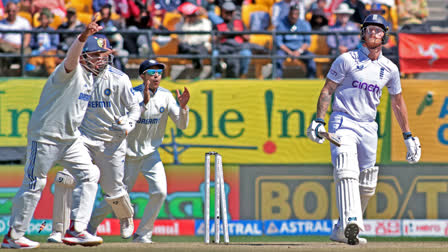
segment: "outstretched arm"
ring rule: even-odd
[[[409,126],[407,110],[406,106],[402,93],[400,93],[395,95],[391,95],[391,103],[392,109],[400,127],[403,133],[408,132],[410,132],[410,126]]]
[[[318,101],[316,118],[319,118],[324,119],[326,113],[328,109],[329,105],[331,101],[331,98],[334,92],[338,86],[339,84],[327,78],[324,86],[321,91]]]
[[[96,23],[99,18],[99,14],[96,14],[92,19],[92,21],[78,37],[73,43],[67,53],[66,58],[64,65],[64,67],[67,73],[69,73],[75,69],[79,61],[79,58],[81,54],[84,44],[89,36],[94,34],[104,28]]]

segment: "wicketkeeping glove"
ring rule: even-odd
[[[121,116],[123,117],[115,118],[116,122],[117,123],[112,123],[112,125],[110,128],[111,134],[115,137],[121,140],[122,139],[126,138],[126,137],[135,127],[136,126],[135,121],[130,119],[126,116]]]
[[[421,147],[420,142],[418,137],[414,137],[410,136],[404,140],[407,148],[407,153],[406,157],[407,161],[411,164],[417,163],[420,159],[421,155]]]
[[[318,118],[315,120],[313,120],[307,130],[307,134],[308,138],[315,142],[321,144],[326,140],[318,135],[319,132],[326,132],[325,127],[325,123],[323,119]]]

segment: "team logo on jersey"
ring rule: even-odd
[[[109,96],[110,96],[111,92],[112,91],[108,88],[107,87],[104,91],[104,95]]]
[[[165,110],[164,106],[163,108],[162,106],[159,110],[160,113],[163,113]]]
[[[379,75],[379,77],[381,80],[384,76],[384,74],[385,68],[383,67],[381,67]]]

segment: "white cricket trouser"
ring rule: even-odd
[[[334,174],[336,190],[336,204],[338,208],[339,216],[338,227],[341,226],[343,230],[350,221],[356,221],[360,228],[364,230],[362,211],[362,207],[359,183],[359,175],[362,170],[374,167],[376,161],[377,141],[377,133],[378,127],[376,121],[368,122],[359,122],[351,118],[346,113],[332,112],[329,122],[329,132],[334,133],[341,139],[341,147],[331,144],[331,153],[334,170]]]
[[[341,148],[331,144],[331,150],[332,162],[335,166],[337,156],[341,153],[345,152],[350,153],[357,153],[359,168],[361,170],[368,168],[374,167],[376,162],[376,158],[378,139],[377,130],[378,132],[378,126],[375,121],[369,122],[359,122],[352,119],[345,113],[337,112],[333,112],[329,120],[328,131],[334,133],[341,138]]]
[[[109,142],[91,139],[84,135],[80,136],[89,152],[91,158],[100,170],[100,184],[103,191],[107,196],[112,197],[128,194],[123,182],[124,174],[124,163],[126,154],[127,142],[126,140],[121,141]]]
[[[125,167],[125,175],[124,182],[127,187],[128,191],[131,191],[135,183],[140,171],[147,181],[149,188],[149,196],[150,198],[139,226],[136,232],[137,235],[151,238],[154,223],[162,206],[167,194],[167,186],[165,170],[158,151],[153,152],[155,153],[142,157],[132,157],[126,156]],[[112,212],[112,209],[104,199],[97,208],[96,207],[92,215],[89,225],[95,228]]]
[[[57,163],[67,168],[76,179],[77,182],[73,191],[71,219],[78,223],[82,229],[85,229],[89,220],[93,207],[97,190],[97,185],[99,176],[99,172],[92,163],[86,148],[83,144],[82,140],[78,139],[73,144],[65,144],[51,145],[29,140],[27,148],[27,158],[23,182],[13,201],[12,214],[10,221],[11,233],[12,238],[19,238],[23,236],[26,231],[33,216],[36,207],[41,196],[42,191],[46,185],[47,175],[50,169]]]

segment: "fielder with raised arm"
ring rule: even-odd
[[[133,219],[133,210],[128,193],[123,183],[124,173],[124,162],[127,146],[126,137],[133,129],[140,115],[140,108],[131,83],[127,75],[111,66],[112,61],[110,53],[111,47],[105,35],[93,35],[88,38],[81,55],[81,61],[89,62],[94,58],[96,63],[83,65],[85,69],[93,74],[94,82],[94,87],[92,95],[89,101],[87,111],[80,127],[82,141],[88,150],[91,158],[99,168],[101,176],[99,181],[102,189],[105,194],[105,201],[111,205],[115,214],[120,221],[121,235],[124,239],[132,236],[134,230]],[[68,226],[66,215],[71,203],[70,198],[75,180],[68,171],[64,170],[57,173],[55,180],[53,223],[53,231],[48,238],[48,242],[67,242],[62,238]]]
[[[140,65],[139,70],[140,76],[144,83],[134,88],[139,99],[142,112],[134,130],[128,136],[128,147],[125,165],[125,177],[124,182],[130,192],[136,181],[138,174],[142,173],[149,185],[149,200],[139,226],[133,237],[133,242],[146,243],[152,243],[151,237],[154,223],[167,194],[167,182],[163,164],[159,156],[158,148],[161,144],[164,136],[168,117],[172,119],[178,128],[183,129],[187,128],[189,116],[189,110],[187,104],[190,97],[189,91],[186,87],[182,94],[177,90],[177,95],[178,105],[172,94],[169,90],[160,87],[160,83],[163,71],[165,66],[154,60],[146,60]],[[98,208],[94,209],[88,228],[89,232],[95,233],[99,225],[111,211],[111,207],[103,201]]]
[[[388,28],[383,17],[379,15],[368,15],[361,26],[361,40],[363,44],[360,49],[348,52],[339,56],[332,65],[318,101],[316,118],[308,128],[307,134],[310,139],[321,144],[326,139],[319,137],[319,132],[325,132],[325,123],[324,118],[334,93],[333,108],[329,122],[328,130],[340,138],[341,146],[337,147],[331,143],[331,153],[336,191],[336,203],[339,214],[339,221],[335,226],[330,237],[330,240],[347,243],[352,245],[368,243],[366,239],[358,237],[359,229],[363,230],[363,215],[369,200],[375,193],[378,175],[378,168],[375,164],[377,147],[377,132],[378,128],[375,118],[383,87],[387,86],[391,99],[392,109],[403,133],[404,141],[408,151],[406,157],[409,163],[417,163],[421,155],[421,149],[419,139],[411,135],[407,114],[407,110],[402,94],[399,71],[396,65],[381,54],[382,46],[387,42],[388,34]]]
[[[10,221],[10,228],[2,243],[2,248],[12,248],[17,249],[36,248],[41,245],[24,237],[29,225],[46,183],[48,171],[57,163],[66,167],[75,178],[76,182],[73,186],[73,201],[70,220],[73,228],[66,239],[73,245],[78,244],[86,246],[98,245],[102,243],[102,238],[91,235],[86,230],[87,224],[91,214],[96,194],[99,175],[98,169],[93,165],[89,154],[80,137],[79,127],[84,117],[94,86],[93,74],[85,70],[84,65],[89,64],[96,65],[96,59],[89,59],[83,62],[79,60],[84,45],[89,37],[102,29],[103,27],[96,25],[96,15],[94,19],[78,37],[71,46],[64,61],[58,66],[48,79],[42,91],[39,103],[32,115],[28,125],[28,135],[27,158],[23,182],[13,201],[12,214]]]

